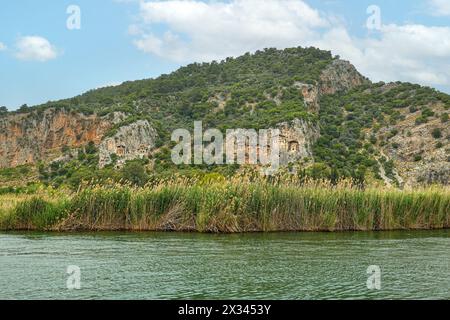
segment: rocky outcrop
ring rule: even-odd
[[[438,163],[429,165],[424,172],[419,172],[416,178],[417,182],[424,184],[431,184],[450,185],[450,166],[447,161],[447,163]]]
[[[415,121],[421,112],[411,113],[406,109],[401,112],[405,119],[394,125],[380,129],[377,135],[378,141],[384,141],[385,145],[380,147],[383,154],[394,161],[396,170],[403,180],[405,186],[413,186],[419,184],[431,184],[435,183],[446,184],[450,184],[449,144],[450,128],[447,124],[441,122],[439,118],[430,119],[427,123],[417,125]],[[438,115],[447,112],[442,105],[429,105]],[[433,137],[433,131],[438,128],[441,133],[440,137]],[[392,132],[396,133],[394,136]]]
[[[295,82],[294,85],[297,89],[298,88],[303,98],[305,105],[305,106],[308,111],[317,113],[319,110],[319,90],[318,86],[303,83],[299,82]]]
[[[347,61],[336,59],[338,60],[332,60],[334,61],[321,72],[319,83],[316,85],[308,84],[300,82],[295,82],[294,86],[299,89],[300,93],[303,97],[306,109],[311,112],[318,113],[320,108],[320,97],[323,95],[334,94],[338,92],[345,92],[355,87],[365,84],[369,84],[371,82],[359,73],[354,66]]]
[[[99,167],[102,168],[112,163],[114,158],[118,159],[115,166],[120,167],[127,161],[145,157],[149,155],[149,154],[155,147],[158,136],[157,132],[150,124],[147,120],[140,120],[126,126],[120,127],[115,135],[107,138],[102,141],[99,148]]]
[[[0,118],[0,167],[13,167],[22,165],[35,163],[40,160],[48,160],[60,156],[62,147],[76,148],[85,145],[91,141],[98,145],[104,135],[113,125],[116,114],[111,114],[104,117],[100,117],[96,115],[86,115],[79,113],[62,109],[56,109],[50,108],[43,111],[35,111],[28,113],[12,113]]]
[[[367,78],[360,74],[354,66],[350,62],[338,59],[336,59],[324,70],[320,76],[319,89],[318,87],[320,95],[327,94],[334,94],[341,91],[347,91],[355,87],[365,84],[369,84],[370,82]]]
[[[239,164],[255,164],[259,163],[264,165],[266,160],[270,162],[270,157],[277,155],[271,153],[278,149],[279,165],[286,166],[292,163],[301,162],[305,164],[313,161],[312,147],[314,143],[320,136],[319,127],[311,122],[300,119],[295,119],[288,122],[284,122],[266,131],[260,131],[244,129],[238,129],[227,131],[227,136],[224,142],[224,149],[227,153],[227,161],[230,161],[228,152],[234,152],[234,159],[232,163],[237,160]],[[273,136],[274,132],[278,132],[278,137]]]
[[[293,121],[281,123],[277,127],[280,131],[279,141],[280,159],[280,164],[284,165],[302,160],[313,159],[312,146],[320,136],[320,131],[318,126],[304,120],[298,119],[294,119]]]

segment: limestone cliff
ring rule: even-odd
[[[294,119],[293,121],[281,123],[277,127],[280,131],[279,141],[280,159],[280,163],[285,165],[289,163],[293,163],[302,160],[306,162],[313,160],[312,145],[320,136],[320,131],[318,126],[306,121],[298,119]]]
[[[119,167],[123,165],[127,160],[132,160],[148,156],[149,154],[155,146],[158,135],[155,129],[151,126],[147,120],[140,120],[131,124],[119,128],[117,132],[114,136],[105,138],[100,145],[99,152],[99,167],[102,168],[107,165],[112,163],[112,159],[114,156],[117,160],[116,165]]]
[[[379,140],[386,142],[379,147],[383,155],[394,162],[399,178],[400,185],[413,186],[418,183],[431,184],[439,183],[446,184],[450,183],[449,147],[450,127],[442,123],[439,118],[430,119],[427,123],[416,125],[416,121],[420,113],[418,112],[411,113],[407,110],[403,111],[404,119],[396,124],[381,129],[377,134]],[[445,111],[443,105],[439,104],[430,104],[430,108],[442,115]],[[439,136],[433,136],[433,131],[439,129]]]
[[[364,84],[369,84],[370,82],[367,78],[360,74],[354,66],[350,62],[338,59],[335,59],[322,73],[320,76],[319,89],[319,94],[335,94],[336,92],[345,91]]]
[[[294,86],[298,88],[308,110],[317,113],[320,108],[320,97],[329,94],[334,94],[338,92],[345,92],[353,88],[366,84],[370,84],[369,80],[358,72],[354,66],[347,61],[336,59],[326,68],[322,72],[320,76],[319,82],[315,85],[303,83],[298,81],[294,83]]]
[[[15,113],[9,114],[0,118],[0,167],[3,168],[35,163],[40,160],[45,160],[53,158],[61,154],[62,147],[76,148],[85,145],[91,141],[98,145],[106,131],[110,129],[113,124],[114,115],[99,117],[95,115],[85,115],[80,113],[67,111],[63,109],[57,109],[50,108],[40,112],[36,111],[28,113]]]

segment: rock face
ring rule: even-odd
[[[340,92],[345,92],[355,87],[365,84],[370,84],[370,81],[359,73],[354,66],[347,61],[336,59],[326,68],[322,72],[319,83],[315,85],[298,82],[294,82],[294,86],[298,88],[303,97],[307,111],[318,113],[320,108],[320,97],[324,95],[333,94]]]
[[[350,62],[338,59],[336,59],[323,71],[320,77],[319,92],[321,95],[326,94],[334,94],[341,91],[346,91],[357,86],[370,83],[368,79],[359,73],[356,69]]]
[[[115,112],[103,117],[95,115],[89,115],[58,109],[50,108],[42,112],[35,112],[19,114],[13,114],[0,118],[0,168],[11,167],[35,163],[39,161],[64,161],[68,155],[62,155],[62,148],[67,147],[71,149],[81,148],[91,142],[100,147],[99,167],[103,167],[111,162],[111,155],[115,153],[118,157],[118,165],[123,164],[125,160],[130,160],[145,156],[155,145],[157,134],[147,121],[141,120],[127,126],[121,127],[113,137],[104,138],[106,134],[113,126],[124,120],[126,116],[122,113]]]
[[[80,113],[66,111],[61,109],[57,110],[51,108],[41,112],[35,111],[30,113],[20,114],[11,114],[5,117],[0,118],[0,167],[12,167],[34,163],[40,160],[45,160],[53,158],[61,154],[61,149],[65,146],[72,148],[79,147],[85,145],[91,141],[98,145],[105,133],[112,125],[111,117],[99,117],[95,115],[86,116]]]
[[[299,89],[300,93],[303,97],[305,104],[305,106],[308,111],[317,113],[319,110],[319,90],[318,86],[303,83],[299,82],[295,82],[293,85]]]
[[[117,161],[116,165],[120,167],[128,160],[132,160],[148,156],[150,151],[154,149],[158,135],[155,129],[151,126],[147,120],[140,120],[129,125],[119,128],[116,134],[103,140],[100,145],[99,150],[99,167],[102,168],[112,163],[114,157],[117,157]]]
[[[419,183],[430,184],[437,183],[449,185],[450,183],[449,146],[450,126],[444,124],[437,118],[429,120],[428,122],[420,125],[416,125],[415,121],[421,112],[411,113],[405,110],[403,114],[406,118],[393,126],[382,128],[377,135],[379,140],[388,140],[385,146],[381,147],[384,154],[394,161],[398,172],[404,181],[404,186],[413,186]],[[441,105],[429,106],[439,114],[444,113],[446,109]],[[432,131],[438,128],[441,130],[441,137],[433,137]],[[388,139],[389,135],[394,129],[397,133],[396,135]],[[442,146],[437,147],[438,143]]]
[[[284,165],[302,160],[306,160],[308,158],[311,160],[313,156],[312,151],[312,146],[316,140],[320,137],[320,132],[319,127],[303,120],[295,119],[290,122],[285,122],[278,125],[278,129],[280,130],[279,146],[280,152],[280,164]]]
[[[276,141],[279,152],[279,164],[283,166],[300,161],[308,162],[313,160],[312,147],[313,143],[320,137],[319,127],[307,121],[299,119],[295,119],[291,121],[280,123],[274,128],[270,128],[267,132],[263,134],[254,130],[237,129],[233,131],[233,139],[226,139],[224,146],[224,151],[233,150],[235,159],[238,159],[238,153],[245,158],[240,159],[246,164],[257,164],[258,158],[260,162],[262,156],[270,156],[274,146],[272,136],[275,129],[279,131],[278,139]],[[261,138],[265,135],[265,142],[261,142]],[[250,146],[252,139],[255,145]]]

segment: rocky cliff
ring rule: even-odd
[[[366,84],[370,84],[371,83],[367,78],[360,74],[354,66],[349,62],[344,60],[336,59],[328,66],[323,70],[320,76],[319,86],[318,84],[320,94],[334,94],[338,92],[344,92],[356,87]]]
[[[334,60],[330,65],[321,72],[319,80],[316,84],[308,84],[296,81],[293,85],[298,88],[304,100],[305,105],[310,112],[318,113],[320,108],[320,97],[324,95],[331,95],[340,92],[346,92],[353,88],[366,84],[370,84],[369,80],[358,72],[354,66],[347,61],[341,60]]]
[[[48,160],[61,154],[61,150],[65,147],[74,148],[85,145],[91,141],[96,144],[100,143],[103,136],[114,123],[114,114],[104,117],[99,117],[95,115],[84,115],[80,113],[63,110],[56,110],[51,108],[40,112],[34,112],[14,114],[10,114],[0,118],[0,167],[14,167],[27,164],[33,164],[40,160]]]
[[[442,122],[438,116],[430,119],[425,123],[418,124],[417,120],[420,116],[420,112],[411,112],[407,109],[401,112],[402,116],[401,120],[395,124],[389,125],[379,130],[376,135],[382,143],[378,145],[382,155],[388,159],[393,161],[395,165],[395,173],[400,184],[406,186],[413,186],[418,183],[433,184],[450,184],[450,152],[449,148],[450,126]],[[442,103],[432,103],[428,106],[437,114],[445,114],[446,111]]]
[[[280,159],[280,163],[284,165],[301,161],[305,163],[312,161],[313,157],[312,147],[314,143],[320,136],[320,128],[310,122],[298,119],[294,119],[293,121],[281,123],[277,127],[280,132],[279,141]]]
[[[147,120],[140,120],[131,124],[119,128],[117,132],[111,137],[104,138],[99,147],[99,167],[102,168],[112,163],[114,157],[116,166],[120,167],[128,160],[135,160],[133,159],[148,157],[150,153],[155,147],[158,134],[155,129],[151,126]]]

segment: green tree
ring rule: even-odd
[[[124,166],[121,171],[122,178],[131,183],[138,186],[142,186],[146,184],[149,178],[149,177],[143,165],[140,161],[130,161],[132,162],[127,162]]]
[[[97,147],[96,147],[94,142],[92,141],[90,141],[85,148],[85,150],[86,154],[91,155],[96,153],[97,151]]]
[[[442,132],[440,128],[435,128],[434,130],[433,128],[432,135],[435,139],[439,139],[442,138]]]
[[[30,109],[30,108],[27,104],[23,104],[18,110],[19,113],[25,113],[29,111]]]

